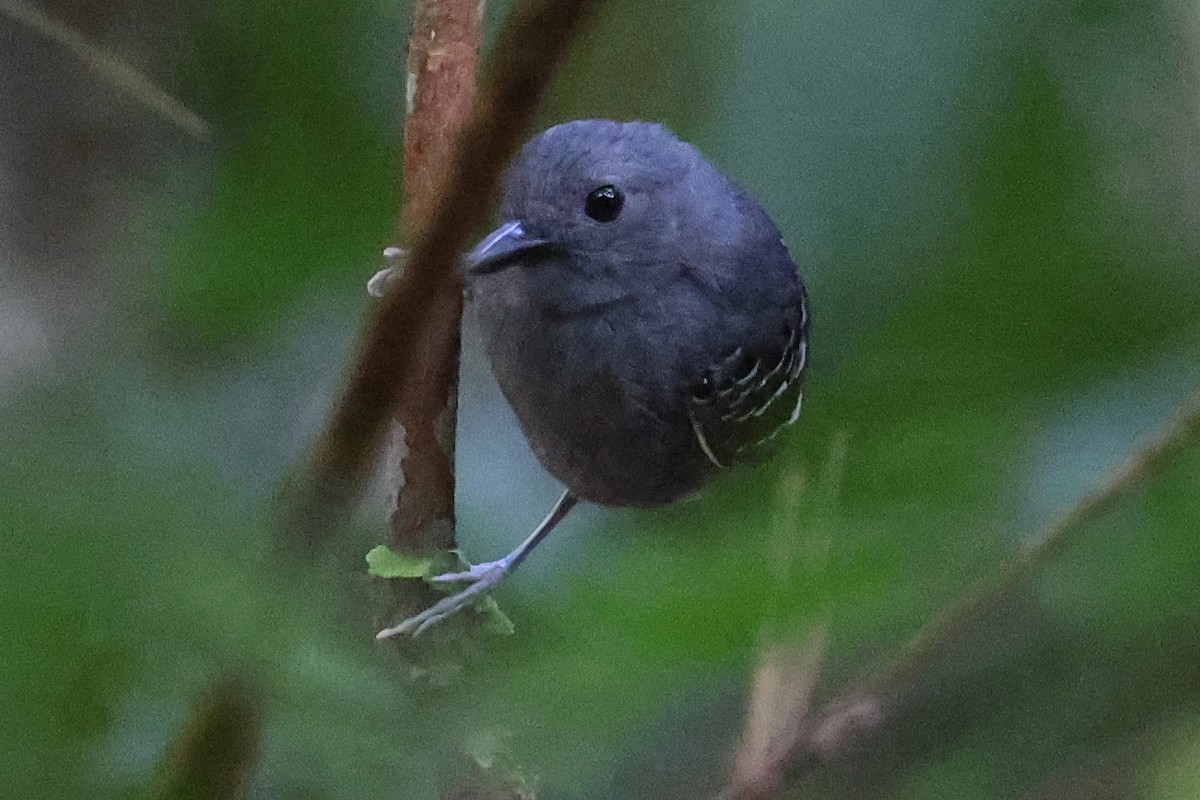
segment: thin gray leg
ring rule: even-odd
[[[436,583],[466,582],[471,584],[465,589],[442,599],[426,610],[378,633],[376,638],[381,639],[403,634],[415,636],[473,604],[483,595],[495,587],[528,556],[539,543],[563,520],[578,502],[578,498],[566,490],[550,512],[532,533],[510,553],[499,560],[475,565],[466,571],[435,576],[429,579]]]

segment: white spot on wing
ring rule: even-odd
[[[791,383],[790,379],[782,382],[769,399],[756,408],[752,410],[752,415],[758,417],[765,413],[775,402],[778,398],[784,394],[789,387]]]
[[[801,413],[803,398],[803,392],[798,393],[796,404],[791,414],[785,424],[790,426],[796,422]]]
[[[716,456],[710,446],[699,422],[691,408],[689,406],[688,413],[692,428],[702,450],[708,459],[717,467],[723,469],[727,467]]]

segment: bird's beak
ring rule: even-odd
[[[509,221],[500,226],[486,237],[464,257],[464,269],[467,274],[484,274],[501,270],[515,264],[524,256],[536,251],[543,251],[553,246],[550,241],[529,236],[518,221]]]

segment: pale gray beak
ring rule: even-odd
[[[511,221],[503,224],[487,236],[464,257],[464,269],[469,274],[483,274],[497,271],[512,266],[524,256],[537,251],[544,251],[554,247],[552,242],[527,235],[519,221]]]

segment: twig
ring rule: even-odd
[[[765,644],[760,653],[752,684],[745,728],[735,759],[732,779],[718,800],[754,800],[771,797],[778,791],[784,778],[784,759],[794,745],[794,739],[804,728],[810,701],[828,645],[828,626],[823,620],[794,641],[777,644]]]
[[[810,699],[827,645],[827,627],[822,621],[803,634],[794,632],[779,640],[774,615],[769,612],[760,637],[762,642],[750,691],[743,734],[735,756],[730,788],[723,797],[740,800],[771,791],[779,779],[775,769],[780,751],[786,752],[791,734],[810,711]],[[800,520],[801,499],[806,495],[804,475],[798,472],[786,472],[779,483],[774,507],[773,534],[774,594],[780,595],[796,572],[800,547],[796,547],[796,530]]]
[[[376,458],[391,412],[414,397],[421,382],[428,378],[420,373],[423,352],[446,352],[445,342],[457,334],[446,323],[455,317],[458,295],[457,259],[484,215],[505,164],[517,148],[551,78],[586,15],[599,5],[600,0],[529,0],[516,6],[496,45],[494,57],[480,84],[476,105],[468,119],[448,170],[439,173],[428,223],[418,235],[405,269],[378,305],[364,335],[339,402],[316,447],[306,474],[302,477],[284,523],[290,535],[308,544],[319,544],[344,516]]]
[[[209,129],[208,123],[156,85],[148,78],[115,55],[91,43],[76,30],[51,17],[26,0],[0,0],[0,12],[28,26],[61,46],[116,87],[130,95],[157,115],[175,125],[193,137],[200,138],[207,136]]]
[[[1163,472],[1200,437],[1200,395],[1199,391],[1185,403],[1163,431],[1134,451],[1119,468],[1066,512],[1028,539],[1024,550],[995,578],[983,580],[923,628],[892,661],[863,684],[862,692],[882,696],[891,695],[908,685],[935,655],[945,650],[969,625],[1002,600],[1040,567],[1051,560],[1087,530],[1088,524],[1108,511],[1121,499]]]
[[[847,447],[844,434],[834,437],[816,492],[807,492],[801,474],[786,474],[780,484],[775,505],[775,593],[782,596],[802,573],[804,583],[818,592],[818,606],[804,631],[782,629],[783,615],[769,613],[749,698],[747,717],[728,786],[718,796],[719,800],[757,800],[775,795],[783,783],[788,756],[805,733],[811,710],[811,697],[818,680],[828,648],[829,635],[827,577],[832,539],[831,516],[841,485]],[[801,499],[806,499],[815,513],[801,514]],[[807,526],[797,547],[797,527],[807,522]]]
[[[844,755],[881,727],[908,688],[913,686],[932,660],[955,644],[969,627],[1089,529],[1087,525],[1111,509],[1116,503],[1169,468],[1200,436],[1200,391],[1185,404],[1164,430],[1133,453],[1107,480],[1029,540],[1029,544],[998,576],[982,580],[923,628],[888,664],[820,709],[805,722],[802,736],[797,737],[780,764],[792,779],[826,761]],[[733,797],[736,786],[733,782],[723,796]],[[779,793],[787,784],[779,782]]]

